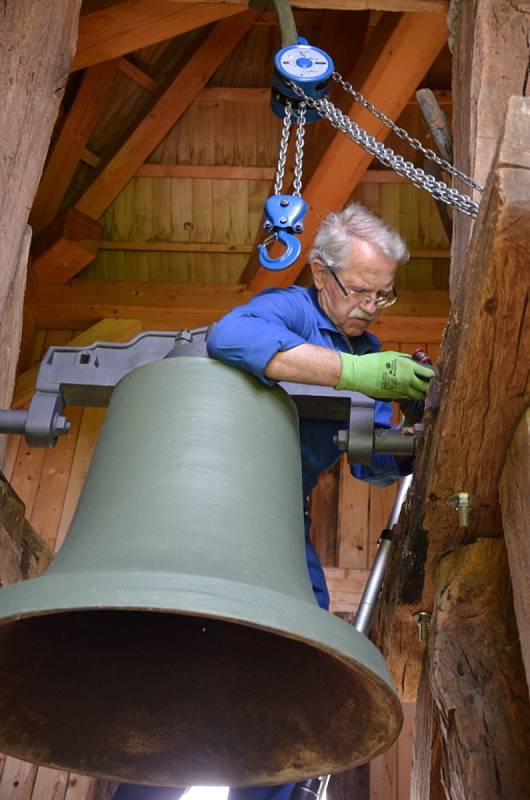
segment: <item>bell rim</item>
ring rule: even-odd
[[[0,592],[0,630],[13,623],[38,617],[60,616],[64,614],[100,611],[139,612],[209,618],[221,622],[245,626],[314,647],[344,665],[351,671],[352,677],[360,674],[377,694],[379,703],[387,712],[389,735],[379,747],[357,762],[361,764],[376,757],[387,750],[398,737],[403,721],[402,707],[383,656],[376,646],[364,635],[347,622],[314,604],[269,589],[241,583],[234,587],[234,581],[202,576],[176,576],[169,572],[166,577],[185,583],[187,578],[188,588],[180,589],[181,599],[176,606],[175,589],[170,590],[172,602],[153,602],[153,574],[129,571],[122,573],[128,584],[121,590],[131,596],[131,585],[135,583],[133,591],[140,595],[139,584],[143,581],[151,587],[144,590],[145,600],[149,594],[152,602],[120,604],[116,580],[119,573],[101,571],[48,574],[2,588]],[[80,599],[82,575],[93,578],[92,599]],[[72,598],[68,607],[61,607],[43,599],[51,588],[54,595],[65,601],[69,587]],[[33,601],[15,609],[16,601],[30,590]],[[240,593],[242,584],[249,588],[248,604],[242,609]],[[316,622],[321,632],[324,623],[324,636],[317,638],[312,630]],[[6,594],[11,594],[11,613],[5,613]],[[271,622],[271,610],[277,608],[276,618]],[[118,778],[97,773],[101,777]],[[199,598],[202,604],[200,610],[197,605]]]

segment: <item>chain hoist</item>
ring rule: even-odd
[[[319,120],[320,114],[317,110],[309,109],[305,99],[300,100],[293,87],[303,87],[304,96],[313,99],[324,98],[329,91],[330,82],[334,67],[331,58],[323,51],[309,44],[299,36],[297,44],[284,47],[276,53],[274,60],[274,76],[271,103],[273,112],[282,120],[279,154],[274,185],[274,195],[266,199],[264,229],[269,235],[259,247],[259,258],[261,265],[271,270],[285,269],[297,260],[301,251],[301,242],[296,236],[304,231],[303,221],[309,207],[301,197],[305,124]],[[293,190],[292,194],[283,194],[282,189],[293,119],[297,125],[295,140]],[[272,258],[267,251],[267,246],[277,240],[286,247],[284,251],[278,258]]]
[[[398,174],[408,179],[418,188],[426,190],[436,199],[472,217],[478,213],[479,202],[451,187],[395,152],[355,123],[328,99],[331,80],[335,81],[360,104],[409,145],[471,188],[481,193],[485,188],[406,132],[371,103],[337,72],[329,55],[320,49],[308,44],[305,39],[299,38],[298,43],[280,49],[274,59],[274,76],[271,102],[272,110],[283,120],[279,155],[273,196],[266,200],[264,229],[269,235],[259,247],[259,261],[265,268],[277,270],[288,268],[300,256],[301,244],[296,235],[303,232],[303,220],[308,208],[301,196],[301,184],[304,148],[304,125],[325,118],[339,131]],[[293,188],[293,194],[281,194],[293,117],[297,123]],[[267,252],[267,245],[276,240],[285,245],[285,252],[278,258],[272,259]]]

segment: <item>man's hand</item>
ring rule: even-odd
[[[391,351],[357,356],[340,352],[341,364],[341,373],[339,381],[335,388],[361,392],[373,398],[395,400],[411,399],[424,400],[430,381],[435,374],[435,369],[415,362],[409,355]]]

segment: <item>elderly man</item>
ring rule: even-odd
[[[310,289],[297,286],[267,290],[257,295],[247,304],[234,309],[216,324],[208,341],[209,356],[246,371],[268,386],[280,381],[308,383],[361,392],[376,399],[375,425],[391,426],[392,407],[388,400],[423,401],[434,370],[417,363],[409,356],[395,352],[380,352],[379,340],[367,330],[385,309],[398,301],[394,286],[398,265],[408,259],[407,248],[399,234],[360,204],[351,204],[341,212],[328,214],[319,228],[309,255],[314,284]],[[321,471],[331,468],[340,456],[333,439],[338,423],[321,420],[301,420],[300,429],[304,498],[308,496],[316,484]],[[390,484],[410,468],[389,455],[375,454],[369,466],[352,465],[351,470],[354,477],[384,486]],[[306,558],[314,592],[321,607],[328,609],[329,599],[322,567],[308,537],[310,522],[306,500]],[[228,800],[288,800],[294,785],[232,790]]]
[[[361,392],[376,399],[375,421],[377,426],[390,427],[392,414],[391,399],[409,402],[424,399],[433,370],[417,363],[410,356],[395,352],[381,352],[378,340],[367,328],[384,310],[398,300],[394,285],[398,265],[408,259],[407,248],[400,235],[363,206],[354,203],[337,213],[331,213],[323,221],[315,237],[309,256],[314,283],[311,288],[295,287],[265,290],[243,306],[236,307],[216,324],[208,341],[209,356],[248,372],[267,385],[283,380],[321,385]],[[301,420],[300,427],[304,498],[308,496],[316,484],[321,471],[331,468],[340,456],[333,439],[338,424],[329,421]],[[354,477],[384,486],[394,482],[408,468],[389,455],[377,454],[369,466],[353,465],[351,470]],[[321,606],[328,609],[329,601],[323,571],[309,539],[305,542],[308,565],[314,591]],[[306,513],[306,534],[311,521]]]
[[[362,392],[376,399],[376,425],[390,427],[392,412],[390,399],[412,401],[424,399],[433,370],[417,363],[409,356],[393,352],[381,353],[378,340],[367,329],[383,310],[398,300],[393,285],[398,265],[408,259],[407,249],[400,235],[362,206],[354,203],[340,212],[327,215],[316,236],[309,257],[315,285],[308,289],[297,286],[267,290],[254,297],[247,305],[235,308],[216,324],[208,341],[209,356],[252,374],[267,386],[282,380],[322,385]],[[300,424],[304,498],[308,496],[316,484],[321,471],[332,467],[340,455],[333,441],[338,422],[303,419]],[[394,457],[378,453],[369,466],[354,465],[351,469],[355,477],[384,486],[400,477],[401,469]],[[321,608],[329,608],[329,598],[322,567],[308,537],[310,521],[305,501],[306,558],[313,590]],[[230,790],[229,800],[289,800],[296,784]],[[159,800],[180,795],[183,791],[123,784],[114,800]]]

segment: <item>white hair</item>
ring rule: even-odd
[[[356,238],[370,243],[375,246],[388,258],[398,263],[403,263],[410,259],[406,244],[398,232],[362,205],[358,203],[352,203],[341,211],[328,214],[324,219],[319,228],[313,241],[309,256],[309,262],[317,260],[336,270],[343,268],[348,262],[352,238]]]

